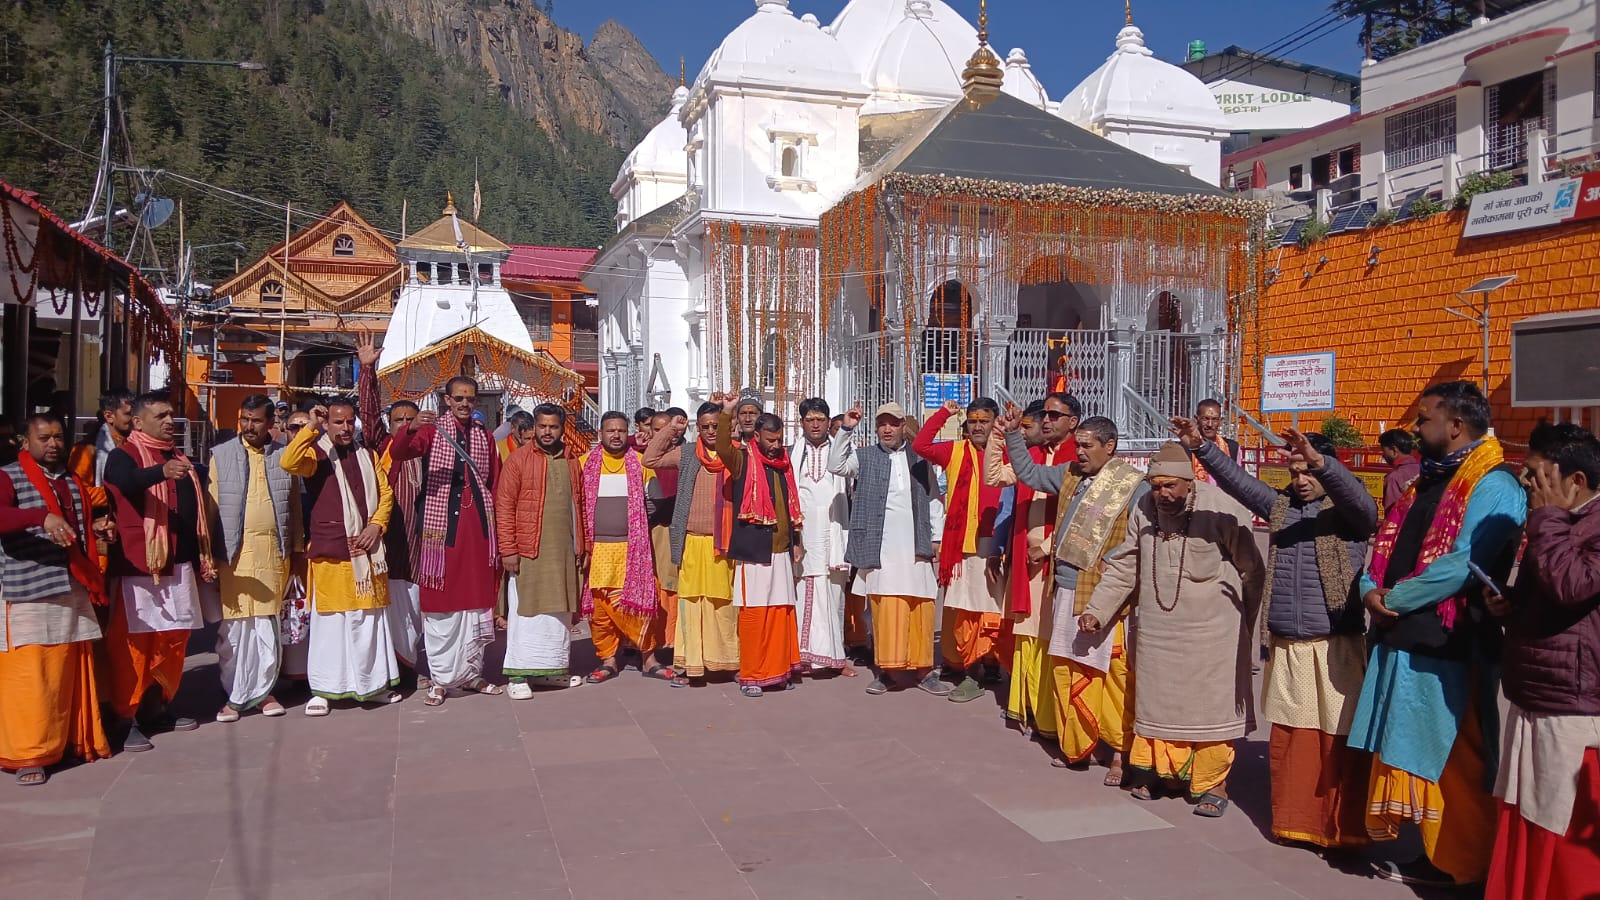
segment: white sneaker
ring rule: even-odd
[[[510,699],[515,700],[528,700],[533,698],[534,693],[530,685],[525,682],[510,682],[507,687],[507,694]]]
[[[313,697],[307,703],[304,711],[306,716],[313,717],[323,717],[330,714],[331,708],[328,700],[323,697]]]

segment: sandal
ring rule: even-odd
[[[330,703],[326,698],[322,697],[314,696],[307,703],[304,709],[306,716],[313,717],[324,717],[329,715],[331,711]]]
[[[591,672],[584,681],[589,684],[600,684],[610,680],[618,675],[618,667],[606,665],[601,665]]]
[[[44,767],[34,766],[18,769],[15,776],[16,783],[20,786],[42,786],[50,779]]]
[[[217,713],[215,717],[215,721],[222,724],[233,723],[239,721],[241,714],[239,710],[230,705],[224,705]]]
[[[642,670],[641,675],[646,678],[670,682],[674,680],[674,670],[669,666],[658,665],[646,670]]]
[[[670,682],[672,687],[677,688],[691,687],[692,683],[691,679],[687,675],[679,673],[674,675]]]
[[[262,715],[266,717],[280,717],[287,714],[286,708],[274,698],[268,698],[260,707]]]
[[[1134,787],[1130,792],[1130,796],[1139,801],[1152,801],[1158,798],[1159,795],[1157,791],[1152,789],[1151,785],[1146,784]]]
[[[1122,787],[1124,776],[1124,770],[1120,767],[1114,766],[1109,768],[1108,772],[1103,780],[1103,785],[1109,787]]]
[[[491,683],[480,677],[465,685],[462,689],[484,695],[494,696],[504,694],[505,690],[502,686]]]
[[[441,686],[430,686],[427,692],[424,699],[425,706],[434,707],[442,706],[445,702],[446,698],[446,690]]]
[[[1198,799],[1197,804],[1193,811],[1193,815],[1210,818],[1222,818],[1230,805],[1229,799],[1220,795],[1208,791]]]
[[[760,686],[754,685],[744,685],[739,688],[740,694],[748,698],[756,699],[760,698],[764,695],[764,691]]]

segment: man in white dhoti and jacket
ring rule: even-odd
[[[830,471],[828,457],[830,449],[830,411],[825,399],[811,398],[802,401],[799,408],[802,439],[789,450],[806,527],[801,534],[805,553],[800,565],[799,606],[799,633],[801,660],[812,670],[835,670],[848,677],[855,677],[846,652],[844,629],[845,600],[850,566],[845,560],[849,513],[849,479]]]

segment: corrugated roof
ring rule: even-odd
[[[579,282],[584,268],[590,264],[597,254],[597,249],[585,248],[521,245],[511,245],[511,255],[501,266],[502,279],[548,281],[566,281]]]
[[[1222,195],[1216,187],[1106,139],[1004,93],[981,109],[957,100],[920,140],[890,156],[888,171],[877,173],[873,180],[891,172],[919,175],[941,175],[1029,185],[1054,184],[1076,187],[1178,195]]]

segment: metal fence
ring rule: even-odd
[[[1007,389],[1017,398],[1039,398],[1047,394],[1060,375],[1065,375],[1065,389],[1084,404],[1086,415],[1108,415],[1110,408],[1108,389],[1109,332],[1094,330],[1017,329],[1007,347]]]

